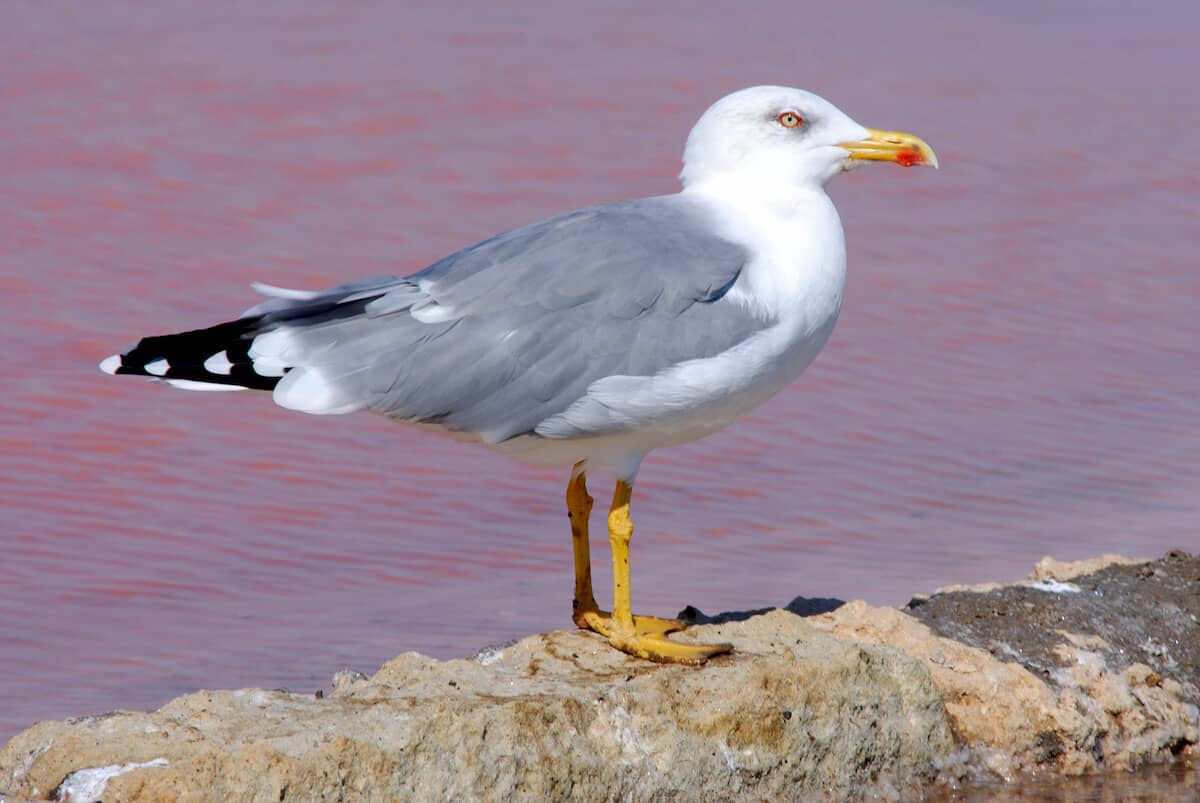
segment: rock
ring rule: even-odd
[[[1058,669],[1064,664],[1063,646],[1099,651],[1111,671],[1121,671],[1136,663],[1146,663],[1160,673],[1196,687],[1200,685],[1200,557],[1174,551],[1158,561],[1109,561],[1097,571],[1083,575],[1069,573],[1073,564],[1066,564],[1067,574],[1043,574],[1041,570],[1051,564],[1044,558],[1034,576],[1041,578],[983,593],[947,593],[912,601],[906,609],[941,635],[987,650],[1001,659],[1017,661],[1052,684],[1058,681]]]
[[[1152,669],[1136,663],[1121,671],[1112,671],[1097,655],[1070,644],[1065,637],[1061,650],[1064,667],[1056,684],[1049,684],[1017,662],[1003,660],[987,651],[940,636],[904,612],[852,602],[835,612],[813,618],[813,624],[835,636],[894,647],[915,658],[923,659],[942,695],[956,741],[968,749],[964,770],[981,767],[1008,780],[1027,770],[1075,776],[1088,771],[1129,769],[1148,762],[1167,762],[1200,740],[1196,686],[1160,678],[1151,685]]]
[[[1114,554],[1106,554],[1099,557],[1077,561],[1060,561],[1048,556],[1044,557],[1035,564],[1034,570],[1026,580],[1015,583],[993,582],[967,585],[957,584],[940,588],[934,592],[934,596],[963,592],[987,593],[1017,586],[1038,587],[1057,581],[1067,581],[1078,576],[1092,574],[1113,565],[1138,565],[1149,563],[1149,559],[1132,558]],[[919,596],[914,599],[922,601],[930,598],[926,596]]]
[[[615,652],[594,634],[563,630],[484,650],[471,659],[440,662],[412,652],[389,661],[372,676],[342,670],[326,696],[260,690],[208,691],[182,696],[153,713],[124,712],[35,725],[0,750],[0,796],[113,801],[383,799],[586,800],[795,799],[911,796],[936,784],[1035,773],[1060,776],[1198,758],[1200,559],[1174,552],[1155,563],[1106,560],[1100,570],[1081,574],[1047,563],[1026,583],[914,600],[906,611],[830,600],[795,600],[787,608],[706,616],[693,608],[685,613],[698,624],[676,638],[733,642],[738,650],[701,668],[649,664]]]
[[[1137,565],[1149,563],[1148,559],[1131,558],[1114,554],[1106,554],[1099,557],[1078,561],[1060,561],[1048,556],[1038,561],[1032,574],[1028,579],[1032,581],[1055,580],[1066,581],[1080,576],[1093,574],[1112,565]]]
[[[1100,769],[1128,769],[1145,763],[1168,761],[1180,753],[1195,753],[1200,719],[1200,558],[1175,550],[1157,561],[1137,561],[1116,556],[1065,564],[1044,558],[1028,581],[985,591],[955,591],[912,601],[906,610],[939,636],[937,643],[971,650],[972,660],[991,674],[1001,665],[1008,675],[1003,684],[1014,690],[1040,687],[1044,692],[1031,698],[1020,692],[1009,697],[1023,712],[1013,724],[1026,728],[1010,731],[1014,737],[998,742],[988,723],[975,720],[991,708],[961,711],[948,703],[960,741],[981,741],[1010,754],[1005,772],[1049,766],[1060,772],[1075,773]],[[940,667],[933,670],[935,681],[952,695],[960,693],[957,683]],[[857,637],[872,641],[868,632]]]
[[[411,652],[391,660],[369,679],[343,673],[329,697],[254,690],[200,692],[178,698],[154,713],[126,712],[38,725],[13,740],[0,755],[0,788],[31,797],[46,796],[79,769],[165,760],[166,766],[136,768],[109,779],[105,800],[521,799],[631,800],[788,798],[831,790],[867,789],[883,778],[899,787],[933,780],[939,758],[954,748],[940,693],[922,663],[888,648],[842,641],[821,633],[790,612],[773,611],[742,622],[695,627],[697,639],[734,641],[739,652],[700,668],[648,664],[617,653],[593,635],[571,630],[534,636],[474,660],[437,661]]]

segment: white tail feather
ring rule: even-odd
[[[193,380],[173,379],[167,379],[163,380],[175,388],[193,391],[238,391],[247,390],[247,388],[235,385],[207,383]]]
[[[251,282],[252,289],[259,294],[267,297],[303,301],[311,300],[319,296],[321,292],[286,288],[275,286],[260,282]]]
[[[285,408],[312,414],[329,415],[344,414],[364,409],[366,405],[364,401],[352,398],[321,374],[319,368],[295,368],[281,379],[273,390],[273,399],[276,404]]]

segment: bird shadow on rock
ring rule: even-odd
[[[746,610],[724,612],[709,616],[693,606],[689,605],[679,612],[676,618],[689,624],[722,624],[732,622],[741,622],[777,609],[776,607],[768,607]],[[803,618],[831,612],[845,604],[844,600],[833,598],[806,598],[799,595],[786,605],[778,609],[787,611]]]

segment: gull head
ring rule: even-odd
[[[711,106],[691,130],[685,149],[681,179],[686,187],[712,179],[733,178],[822,187],[836,174],[872,161],[889,161],[905,166],[938,166],[934,151],[919,137],[901,132],[865,128],[825,99],[805,90],[779,86],[756,86],[729,94]]]

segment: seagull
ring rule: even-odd
[[[566,490],[575,572],[573,622],[640,659],[696,665],[732,649],[732,645],[687,643],[666,638],[687,625],[679,620],[632,614],[630,585],[631,497],[640,464],[650,450],[694,441],[725,427],[787,386],[814,360],[834,328],[842,304],[847,255],[840,218],[824,187],[836,175],[871,162],[938,167],[933,149],[912,134],[865,128],[825,99],[803,89],[758,85],[732,93],[706,109],[687,137],[677,194],[614,202],[567,213],[494,236],[409,275],[366,278],[316,292],[252,285],[265,299],[234,320],[201,329],[148,338],[99,364],[105,373],[144,375],[190,390],[269,390],[278,406],[311,414],[337,415],[363,410],[465,439],[530,463],[571,466]],[[586,485],[587,470],[596,465],[612,468],[618,478],[606,521],[613,565],[613,610],[600,610],[592,590],[588,525],[593,502]]]

